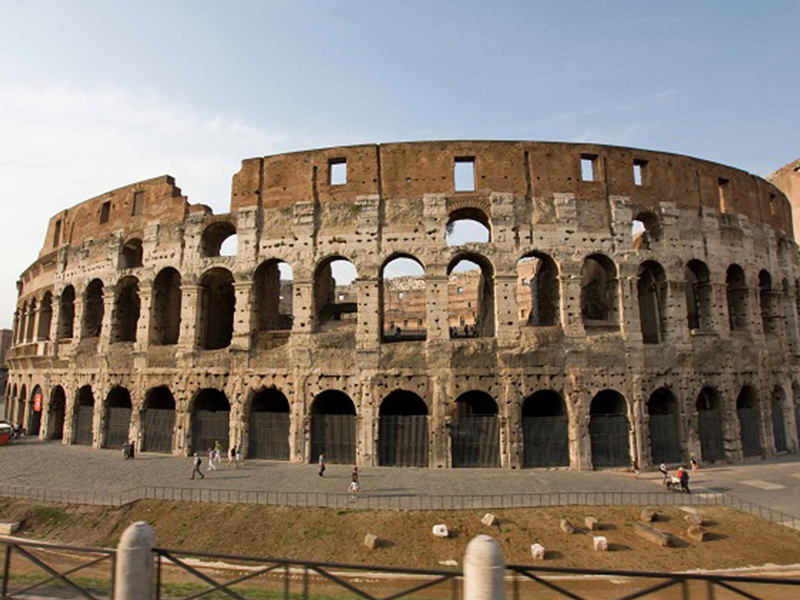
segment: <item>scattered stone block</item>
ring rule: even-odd
[[[674,546],[674,538],[669,534],[661,531],[652,526],[642,523],[634,523],[634,529],[636,534],[661,547],[669,547]]]
[[[531,544],[531,552],[533,560],[544,560],[546,552],[545,547],[538,543]]]
[[[486,513],[481,520],[481,524],[482,523],[487,526],[493,526],[498,524],[498,520],[496,515],[490,513]]]
[[[572,523],[563,517],[560,522],[560,527],[565,533],[570,534],[575,533],[575,527],[571,524]]]
[[[447,566],[454,566],[452,567],[458,566],[458,561],[457,561],[453,559],[446,559],[448,560],[438,561],[439,566],[440,565]]]
[[[592,536],[593,544],[593,549],[596,551],[608,551],[608,542],[605,536]]]
[[[15,533],[19,530],[20,526],[20,522],[2,522],[0,525],[0,535],[11,535]]]
[[[438,524],[433,526],[432,533],[435,537],[445,538],[449,537],[449,532],[447,526],[444,524]]]
[[[585,524],[586,528],[590,531],[595,531],[600,529],[600,526],[596,518],[590,516],[585,518]]]
[[[364,545],[370,549],[375,549],[380,546],[381,540],[375,535],[369,533],[365,535],[364,541]]]
[[[696,541],[703,542],[707,540],[708,536],[708,531],[706,528],[699,525],[692,525],[688,528],[687,533],[688,537]]]
[[[640,520],[644,523],[649,523],[655,521],[657,518],[657,513],[651,509],[646,508],[641,511],[640,516]]]
[[[690,524],[690,525],[694,525],[701,526],[704,524],[704,520],[702,516],[698,513],[689,513],[684,516],[684,520]]]
[[[699,514],[700,511],[696,508],[691,506],[682,506],[681,505],[680,510],[687,513],[698,514]]]

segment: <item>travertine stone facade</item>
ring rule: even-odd
[[[798,319],[800,272],[789,203],[781,190],[759,177],[730,167],[673,154],[587,144],[458,141],[351,146],[248,159],[233,179],[230,214],[214,215],[206,206],[189,204],[170,176],[140,182],[85,201],[52,217],[40,256],[21,276],[7,391],[13,415],[42,437],[112,447],[127,436],[152,450],[160,443],[176,455],[203,449],[217,435],[252,453],[299,462],[314,461],[319,450],[359,464],[421,464],[431,466],[567,466],[576,469],[689,459],[741,461],[744,456],[798,450],[800,394]],[[414,337],[389,336],[383,269],[395,257],[413,258],[424,270],[424,295]],[[459,258],[479,265],[474,334],[454,336],[450,277]],[[490,241],[447,246],[447,225],[460,219],[476,220],[490,230]],[[331,277],[334,260],[350,261],[358,274],[346,295]],[[235,256],[220,256],[221,243],[234,232],[239,240]],[[471,168],[471,182],[456,184],[455,167]],[[277,266],[282,261],[292,270],[291,286]]]

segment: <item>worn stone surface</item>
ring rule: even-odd
[[[364,544],[367,548],[371,549],[375,549],[379,547],[381,543],[380,538],[373,534],[369,533],[365,535]]]
[[[545,560],[546,550],[544,546],[538,543],[531,544],[531,555],[534,560]]]
[[[0,535],[12,535],[17,532],[20,528],[21,524],[20,522],[0,522]]]
[[[438,524],[433,526],[432,530],[432,534],[437,537],[444,538],[449,537],[449,532],[447,526],[444,524]]]
[[[585,527],[590,531],[600,530],[600,525],[597,519],[591,516],[587,516],[585,519]]]
[[[560,521],[560,527],[565,533],[570,534],[575,533],[575,528],[569,520],[562,518]]]
[[[593,549],[596,551],[608,551],[609,548],[607,538],[603,536],[592,536]]]
[[[701,514],[697,513],[689,513],[684,516],[684,520],[692,525],[696,525],[701,526],[704,524],[704,520]]]
[[[692,525],[688,528],[687,533],[688,537],[694,540],[702,542],[707,540],[708,535],[708,531],[705,527],[698,525]]]
[[[640,520],[644,523],[649,523],[655,521],[657,518],[657,513],[652,509],[646,508],[641,510],[640,516]]]
[[[674,538],[670,534],[663,532],[652,526],[644,523],[634,523],[634,529],[637,535],[661,547],[669,547],[674,545]]]
[[[487,526],[492,526],[497,525],[498,521],[497,516],[491,513],[487,513],[481,518],[481,523]]]

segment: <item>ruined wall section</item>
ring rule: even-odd
[[[796,240],[800,234],[800,159],[797,159],[771,174],[766,178],[784,193],[788,198],[791,204],[793,213],[793,229]]]

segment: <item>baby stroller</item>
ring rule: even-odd
[[[680,479],[674,475],[666,478],[665,484],[668,490],[681,492],[682,490]]]

